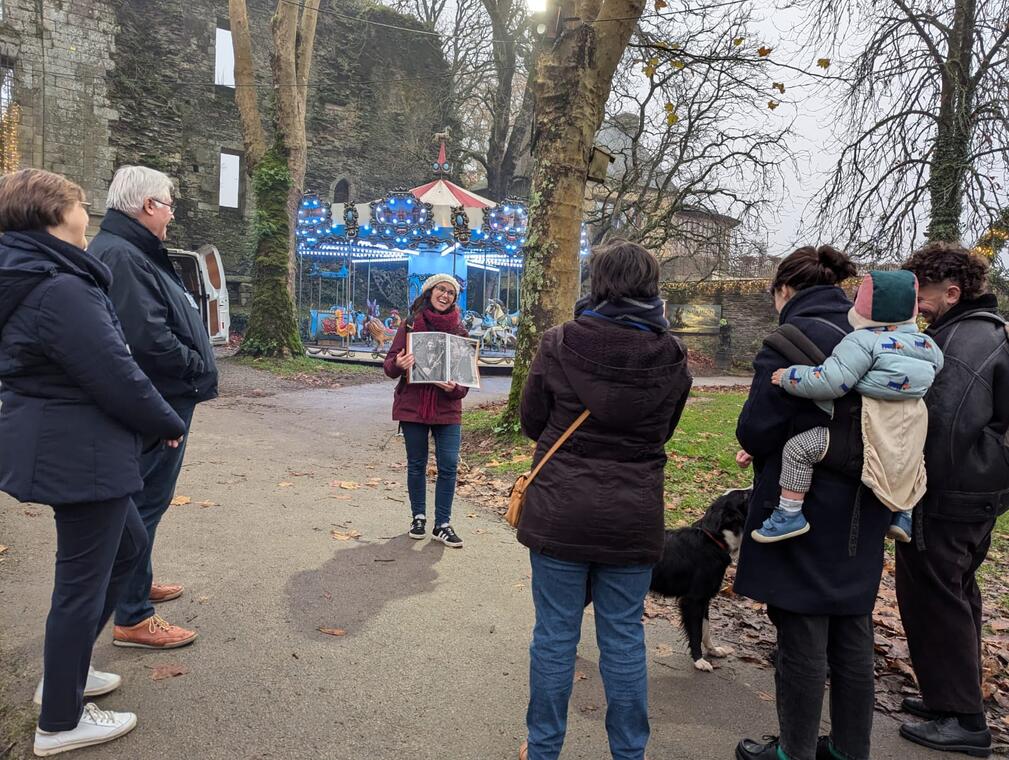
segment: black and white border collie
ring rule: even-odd
[[[751,489],[735,489],[726,492],[709,506],[702,518],[689,527],[666,531],[663,556],[653,570],[651,590],[659,595],[677,598],[682,622],[695,668],[702,671],[712,672],[713,667],[703,656],[704,652],[713,657],[723,657],[733,653],[732,648],[716,646],[711,640],[708,619],[710,602],[720,591],[728,565],[738,557]]]

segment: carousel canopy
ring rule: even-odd
[[[301,202],[297,231],[299,256],[309,258],[344,257],[352,262],[406,260],[414,269],[414,256],[426,259],[423,266],[428,269],[437,263],[431,257],[452,256],[451,263],[443,262],[439,271],[457,272],[468,265],[486,268],[522,268],[522,250],[528,225],[528,207],[521,199],[510,199],[497,203],[467,190],[442,175],[414,189],[396,189],[383,198],[364,203],[326,204],[315,193],[306,193]],[[443,141],[434,168],[436,174],[446,175],[450,170]],[[588,252],[587,236],[583,226],[582,255]]]

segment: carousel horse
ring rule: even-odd
[[[486,309],[486,314],[493,324],[513,328],[518,326],[519,318],[519,313],[515,312],[509,314],[499,299],[490,299]]]
[[[331,316],[324,318],[321,322],[321,339],[331,338],[336,336],[344,340],[357,336],[358,332],[356,323],[352,320],[349,321],[344,319],[344,309],[336,309]]]
[[[384,325],[387,330],[392,331],[393,336],[403,322],[398,309],[392,309],[388,318],[384,321]]]
[[[377,301],[368,301],[368,318],[365,324],[365,327],[374,344],[373,354],[377,356],[381,354],[385,348],[386,343],[390,343],[396,333],[396,329],[388,329],[380,318],[380,309]]]

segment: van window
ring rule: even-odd
[[[208,274],[208,277],[213,288],[220,290],[222,287],[222,279],[217,254],[211,253],[205,257]]]

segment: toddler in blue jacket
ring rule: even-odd
[[[854,390],[862,396],[862,433],[865,452],[862,480],[894,514],[888,536],[900,541],[910,542],[912,527],[911,510],[924,494],[926,484],[923,451],[928,422],[927,411],[922,400],[943,364],[943,354],[932,339],[916,328],[918,281],[911,271],[872,272],[863,279],[848,318],[854,330],[838,343],[829,357],[819,367],[797,365],[775,371],[771,381],[790,394],[815,400],[826,412],[833,414],[833,401]],[[792,437],[784,447],[780,483],[782,489],[779,505],[752,535],[756,542],[771,543],[801,535],[811,530],[802,506],[811,484],[814,466],[825,458],[830,444],[828,427],[816,427]]]

